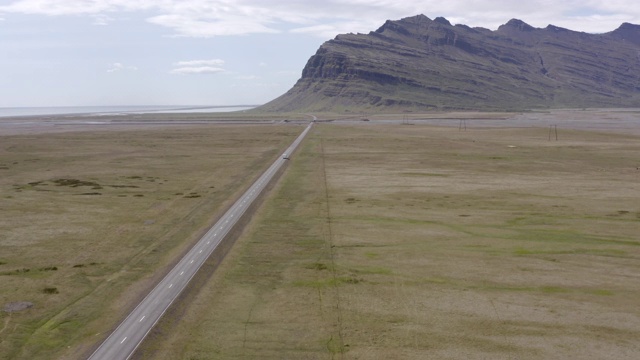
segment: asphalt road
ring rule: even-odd
[[[309,124],[301,134],[287,149],[260,177],[220,219],[136,307],[128,316],[98,348],[88,359],[93,360],[107,360],[128,359],[150,331],[183,290],[202,265],[224,238],[229,231],[259,195],[303,139],[311,128],[312,124]]]

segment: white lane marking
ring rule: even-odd
[[[207,244],[210,244],[210,241],[208,241]]]
[[[199,253],[202,253],[203,250],[200,250]]]
[[[214,236],[217,236],[217,233],[214,233]]]
[[[173,285],[174,284],[170,284],[168,288],[171,288]]]
[[[183,271],[179,274],[182,275],[184,274],[184,271]]]
[[[124,341],[128,338],[126,337],[125,336],[121,342],[121,344],[125,342]]]
[[[145,317],[147,316],[142,316],[142,318],[138,321],[141,322],[145,319]]]
[[[190,263],[193,263],[195,261],[193,260],[192,259]]]

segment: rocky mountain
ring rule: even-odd
[[[520,20],[511,20],[494,31],[462,25],[453,25],[444,18],[429,19],[424,14],[395,21],[388,21],[377,30],[366,34],[344,34],[324,43],[306,65],[298,82],[285,94],[262,107],[270,111],[346,111],[469,109],[497,110],[557,107],[640,107],[640,26],[624,23],[617,30],[602,34],[578,32],[550,25],[545,28],[535,28]]]

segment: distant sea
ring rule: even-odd
[[[258,105],[234,105],[232,106],[91,106],[69,107],[14,107],[0,108],[0,117],[31,116],[62,115],[81,115],[96,116],[105,115],[155,113],[193,113],[224,112],[239,111],[251,109]]]

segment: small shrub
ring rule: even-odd
[[[45,287],[42,291],[43,293],[48,294],[58,294],[59,292],[57,288],[58,287]]]
[[[76,179],[56,179],[52,181],[59,186],[64,186],[75,187],[86,186],[95,187],[100,186],[98,183],[90,181],[84,181]]]
[[[319,271],[326,270],[327,268],[327,266],[323,263],[321,263],[317,262],[319,263],[314,263],[304,267],[307,267],[305,268],[317,270]]]
[[[357,284],[364,280],[363,279],[359,279],[354,277],[351,277],[347,278],[341,278],[340,281],[345,283],[352,284]]]

